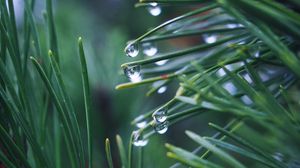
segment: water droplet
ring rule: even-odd
[[[144,43],[142,44],[143,48],[143,53],[148,56],[154,56],[158,51],[157,47],[150,43]]]
[[[145,121],[141,121],[137,123],[136,122],[136,126],[139,128],[144,128],[147,124],[147,122]]]
[[[255,46],[249,49],[249,51],[250,55],[257,58],[260,56],[260,51],[261,47],[259,46]]]
[[[155,122],[161,123],[167,120],[167,116],[168,108],[166,107],[162,107],[164,108],[160,108],[153,113],[152,116]]]
[[[279,161],[283,161],[284,159],[284,155],[283,154],[279,152],[275,152],[272,156],[273,156],[273,158]]]
[[[254,54],[254,58],[255,56],[256,58],[260,56],[260,51],[256,51]]]
[[[166,92],[167,88],[167,86],[164,86],[160,87],[157,91],[157,93],[161,94],[165,92]]]
[[[130,57],[136,57],[138,55],[139,51],[138,44],[136,43],[130,43],[126,46],[125,51],[126,55]]]
[[[246,41],[241,41],[236,44],[242,45],[246,43]]]
[[[205,43],[209,44],[214,43],[217,41],[217,36],[215,35],[203,35],[203,36]]]
[[[231,24],[227,24],[226,27],[231,29],[239,27],[238,26],[238,24],[230,23]]]
[[[216,73],[216,74],[218,77],[222,77],[222,76],[226,75],[226,73],[223,68],[220,68]]]
[[[238,89],[237,88],[234,84],[234,83],[229,81],[222,84],[222,86],[223,88],[229,92],[229,93],[233,95],[237,93]]]
[[[161,66],[167,63],[169,61],[167,60],[163,60],[155,62],[156,65]]]
[[[236,26],[241,27],[246,27],[242,24],[239,24]]]
[[[154,2],[149,4],[151,5],[147,8],[149,12],[152,16],[156,16],[160,15],[162,10],[161,11],[161,7],[159,7],[157,3]]]
[[[133,131],[133,138],[132,142],[134,146],[141,147],[145,146],[146,144],[147,146],[148,141],[147,139],[143,139],[145,138],[141,135],[140,131],[136,130],[138,131]]]
[[[142,77],[140,71],[140,65],[136,65],[134,66],[129,66],[124,68],[124,74],[128,77],[131,82],[138,82],[142,80]]]
[[[169,123],[168,121],[165,121],[161,123],[155,123],[154,128],[154,129],[157,133],[162,134],[166,133],[168,129]]]
[[[253,104],[253,101],[250,99],[251,98],[246,95],[245,95],[241,97],[242,103],[243,101],[246,105],[250,105]]]

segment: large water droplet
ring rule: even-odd
[[[205,43],[212,44],[210,43],[215,43],[217,40],[217,36],[215,35],[203,35],[203,36]]]
[[[152,116],[155,122],[161,123],[167,120],[167,116],[168,108],[166,107],[162,107],[164,108],[160,108],[153,113]]]
[[[125,51],[126,55],[130,57],[136,57],[138,55],[139,51],[138,44],[136,43],[130,43],[126,46]]]
[[[161,11],[161,7],[159,7],[157,3],[154,2],[149,4],[151,5],[147,8],[149,12],[152,16],[156,16],[160,15],[162,10]]]
[[[140,65],[135,65],[137,66],[129,66],[124,68],[124,74],[128,77],[131,82],[138,82],[142,80],[142,77],[140,71]]]
[[[164,86],[160,87],[157,91],[157,93],[161,94],[165,92],[166,92],[167,88],[167,86]]]
[[[155,123],[154,128],[154,129],[157,133],[162,134],[166,133],[168,129],[169,123],[168,121],[165,121],[161,123]]]
[[[167,60],[163,60],[155,62],[156,65],[161,66],[167,63],[169,61]]]
[[[138,147],[142,147],[146,145],[147,145],[148,141],[147,139],[143,139],[145,138],[141,135],[140,131],[136,130],[138,131],[133,131],[133,137],[132,141],[133,145]]]
[[[142,44],[143,48],[143,53],[148,56],[154,56],[158,51],[157,47],[150,43],[144,43]]]

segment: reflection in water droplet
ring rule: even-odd
[[[128,57],[136,57],[138,55],[139,51],[138,44],[136,43],[130,43],[126,46],[125,51],[125,52]]]
[[[209,44],[214,43],[217,41],[217,36],[215,35],[203,35],[204,41]]]
[[[164,86],[160,87],[157,91],[157,93],[161,94],[165,92],[167,90],[167,86]]]
[[[165,121],[161,123],[155,123],[154,128],[154,129],[157,133],[162,134],[166,133],[168,129],[169,123],[168,121]]]
[[[238,26],[238,24],[230,23],[232,24],[227,24],[227,26],[226,24],[227,28],[234,29],[232,28],[237,28]]]
[[[152,16],[156,16],[160,15],[162,10],[161,11],[161,7],[159,7],[157,3],[154,2],[149,4],[151,5],[147,8],[149,12]]]
[[[133,137],[132,141],[133,145],[138,147],[142,147],[146,145],[147,145],[148,141],[147,139],[144,139],[140,132],[137,130],[138,131],[133,131]]]
[[[167,60],[163,60],[155,62],[156,65],[161,66],[167,63],[169,61]]]
[[[143,53],[148,56],[154,56],[158,51],[157,47],[150,43],[144,43],[142,44],[143,48]]]
[[[162,107],[164,108],[160,108],[153,113],[152,116],[155,122],[161,123],[165,121],[166,121],[167,117],[168,108],[166,107]]]
[[[128,77],[131,82],[138,82],[142,80],[142,77],[140,71],[140,65],[135,65],[137,66],[133,66],[125,67],[124,70],[124,74]]]
[[[146,126],[147,122],[145,121],[141,121],[137,123],[136,122],[136,126],[139,128],[144,128]]]

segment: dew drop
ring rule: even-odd
[[[163,86],[161,87],[157,90],[158,95],[159,94],[163,94],[162,93],[166,92],[167,88],[167,86]]]
[[[241,27],[246,27],[242,24],[239,24],[236,26]]]
[[[152,16],[156,16],[160,15],[162,10],[161,11],[161,7],[159,7],[157,3],[154,2],[149,4],[151,5],[147,8],[149,12]]]
[[[273,156],[273,158],[277,160],[282,162],[284,159],[284,155],[283,154],[279,152],[275,152],[272,156]]]
[[[169,123],[168,121],[165,121],[161,123],[155,123],[154,128],[154,129],[157,133],[162,134],[166,133],[168,129]]]
[[[161,66],[167,63],[169,61],[167,60],[163,60],[155,62],[156,65]]]
[[[258,58],[260,55],[260,51],[261,47],[260,46],[256,46],[254,47],[249,49],[249,51],[250,55],[256,58]]]
[[[226,74],[226,73],[223,68],[220,68],[216,73],[217,76],[220,77],[227,75]]]
[[[246,43],[246,41],[242,40],[244,41],[241,41],[236,44],[241,45],[247,44]]]
[[[145,121],[141,121],[137,123],[136,122],[136,126],[139,128],[144,128],[147,124],[147,122]]]
[[[259,49],[261,48],[257,47],[251,51],[250,52],[250,53],[253,57],[258,58],[260,55],[260,50]]]
[[[241,101],[247,105],[249,105],[253,104],[253,101],[250,99],[251,98],[246,95],[245,95],[241,97]]]
[[[233,95],[237,93],[238,89],[237,88],[234,84],[234,83],[229,81],[222,84],[222,86],[223,88],[229,92],[229,93]]]
[[[126,46],[125,51],[125,52],[128,57],[136,57],[138,55],[139,51],[138,44],[136,43],[130,43]]]
[[[231,29],[239,27],[238,26],[238,24],[230,23],[232,24],[227,24],[226,27]]]
[[[254,54],[254,57],[258,58],[260,55],[260,51],[256,51]]]
[[[124,70],[124,74],[128,77],[131,82],[138,82],[142,80],[142,77],[140,71],[140,65],[136,65],[134,66],[125,67]]]
[[[217,41],[217,36],[215,35],[203,35],[203,36],[205,43],[209,44],[214,43]]]
[[[143,49],[143,53],[147,56],[154,56],[158,51],[157,47],[150,43],[143,43],[142,45]]]
[[[143,137],[139,131],[137,130],[135,131],[133,131],[133,137],[132,142],[134,146],[141,147],[146,146],[148,142],[148,140],[143,138]]]
[[[167,120],[167,116],[168,108],[166,107],[162,107],[164,108],[160,108],[153,113],[152,116],[155,122],[161,123],[166,121]]]

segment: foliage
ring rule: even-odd
[[[139,128],[133,131],[128,142],[117,135],[115,145],[111,145],[113,141],[106,139],[104,148],[109,167],[164,167],[171,159],[174,163],[173,168],[182,166],[197,167],[299,167],[299,82],[300,70],[299,66],[300,4],[297,0],[276,1],[272,0],[249,1],[245,0],[158,0],[152,1],[142,0],[135,5],[159,13],[161,9],[182,9],[188,12],[165,22],[128,43],[125,52],[131,57],[137,57],[134,61],[121,65],[126,75],[132,82],[120,84],[115,88],[122,89],[144,86],[149,86],[147,93],[147,101],[158,92],[163,92],[167,86],[173,96],[165,104],[161,94],[160,105],[146,113],[138,116],[131,122]],[[94,92],[90,93],[98,83],[97,79],[101,78],[102,86],[108,87],[120,81],[116,65],[125,60],[120,54],[116,46],[126,38],[120,28],[109,32],[111,39],[102,58],[90,57],[86,56],[100,51],[83,45],[82,38],[78,39],[78,49],[74,52],[74,46],[64,44],[71,40],[59,35],[72,33],[63,26],[58,28],[57,23],[64,20],[55,21],[51,0],[45,0],[44,24],[40,22],[34,13],[36,0],[24,0],[23,24],[17,25],[13,0],[2,0],[0,5],[0,162],[0,167],[4,166],[8,168],[19,167],[94,167],[96,160],[104,159],[94,143],[96,130],[109,136],[114,132],[111,125],[116,124],[123,129],[122,135],[129,131],[127,120],[140,109],[137,104],[143,102],[139,88],[118,94],[109,89],[108,94],[115,109],[120,110],[119,114],[108,114],[119,118],[112,121],[107,117],[102,119],[107,125],[101,123],[94,127],[93,119],[95,115],[91,103]],[[189,140],[179,136],[181,141],[176,141],[171,136],[163,149],[163,142],[154,135],[171,133],[180,134],[182,122],[189,129],[184,132]],[[73,84],[81,82],[81,87],[68,88]],[[168,160],[160,156],[161,152],[166,152]],[[79,11],[73,20],[83,17]],[[147,23],[131,26],[132,27],[145,27]],[[84,29],[83,25],[88,22],[84,22],[75,29]],[[78,59],[74,61],[74,55],[77,51]],[[144,102],[142,106],[150,106],[148,102]],[[136,16],[139,22],[144,21]],[[105,128],[98,130],[99,125]],[[203,123],[209,126],[203,128]],[[81,73],[81,78],[76,79]],[[154,158],[155,162],[148,158]]]
[[[83,167],[92,167],[92,146],[90,130],[90,108],[89,83],[87,75],[87,69],[83,47],[82,38],[78,39],[78,50],[80,57],[86,116],[84,120],[86,127],[80,127],[79,124],[78,114],[74,109],[61,72],[56,30],[54,23],[52,4],[51,0],[46,0],[46,7],[45,18],[47,23],[43,30],[48,34],[45,42],[41,37],[33,12],[35,1],[25,1],[24,21],[22,29],[24,32],[19,34],[17,26],[14,8],[14,2],[11,0],[6,1],[1,1],[1,8],[0,12],[1,20],[0,28],[1,32],[1,68],[0,72],[1,76],[1,120],[0,125],[1,139],[1,161],[6,168],[13,167]],[[44,52],[42,44],[46,44],[49,52]],[[62,156],[66,154],[67,158]],[[87,141],[87,145],[83,142]]]
[[[123,167],[132,167],[132,161],[136,160],[138,164],[133,166],[142,167],[143,159],[155,154],[151,153],[139,154],[146,147],[149,138],[156,134],[163,134],[167,131],[169,126],[175,127],[180,122],[189,122],[188,118],[207,113],[214,113],[223,117],[224,126],[218,124],[205,121],[216,133],[212,136],[208,135],[202,136],[188,130],[185,134],[199,146],[193,150],[188,150],[168,144],[165,145],[168,150],[167,156],[178,162],[171,167],[177,167],[181,164],[192,167],[299,167],[299,151],[299,101],[299,84],[298,80],[300,76],[299,51],[300,23],[299,2],[292,0],[281,2],[273,0],[250,1],[244,0],[218,0],[214,1],[202,0],[198,1],[180,0],[173,1],[163,0],[150,1],[142,0],[135,6],[151,9],[159,7],[166,8],[174,6],[189,8],[189,12],[167,21],[149,31],[143,35],[129,42],[124,51],[130,57],[142,57],[141,50],[149,50],[149,45],[156,46],[160,53],[151,57],[145,57],[135,61],[122,64],[125,74],[132,82],[117,85],[116,89],[130,88],[155,83],[160,84],[150,86],[148,96],[164,86],[177,84],[178,88],[174,97],[167,102],[136,118],[132,124],[147,122],[144,126],[133,132],[127,156],[124,151],[124,146],[118,144]],[[173,41],[177,44],[171,52],[164,47]],[[180,46],[180,41],[190,40],[194,43],[187,46]],[[169,61],[162,66],[155,66],[156,62],[165,60]],[[136,158],[133,158],[133,148],[138,148]],[[197,124],[189,126],[197,129]],[[110,153],[107,158],[111,158]]]

